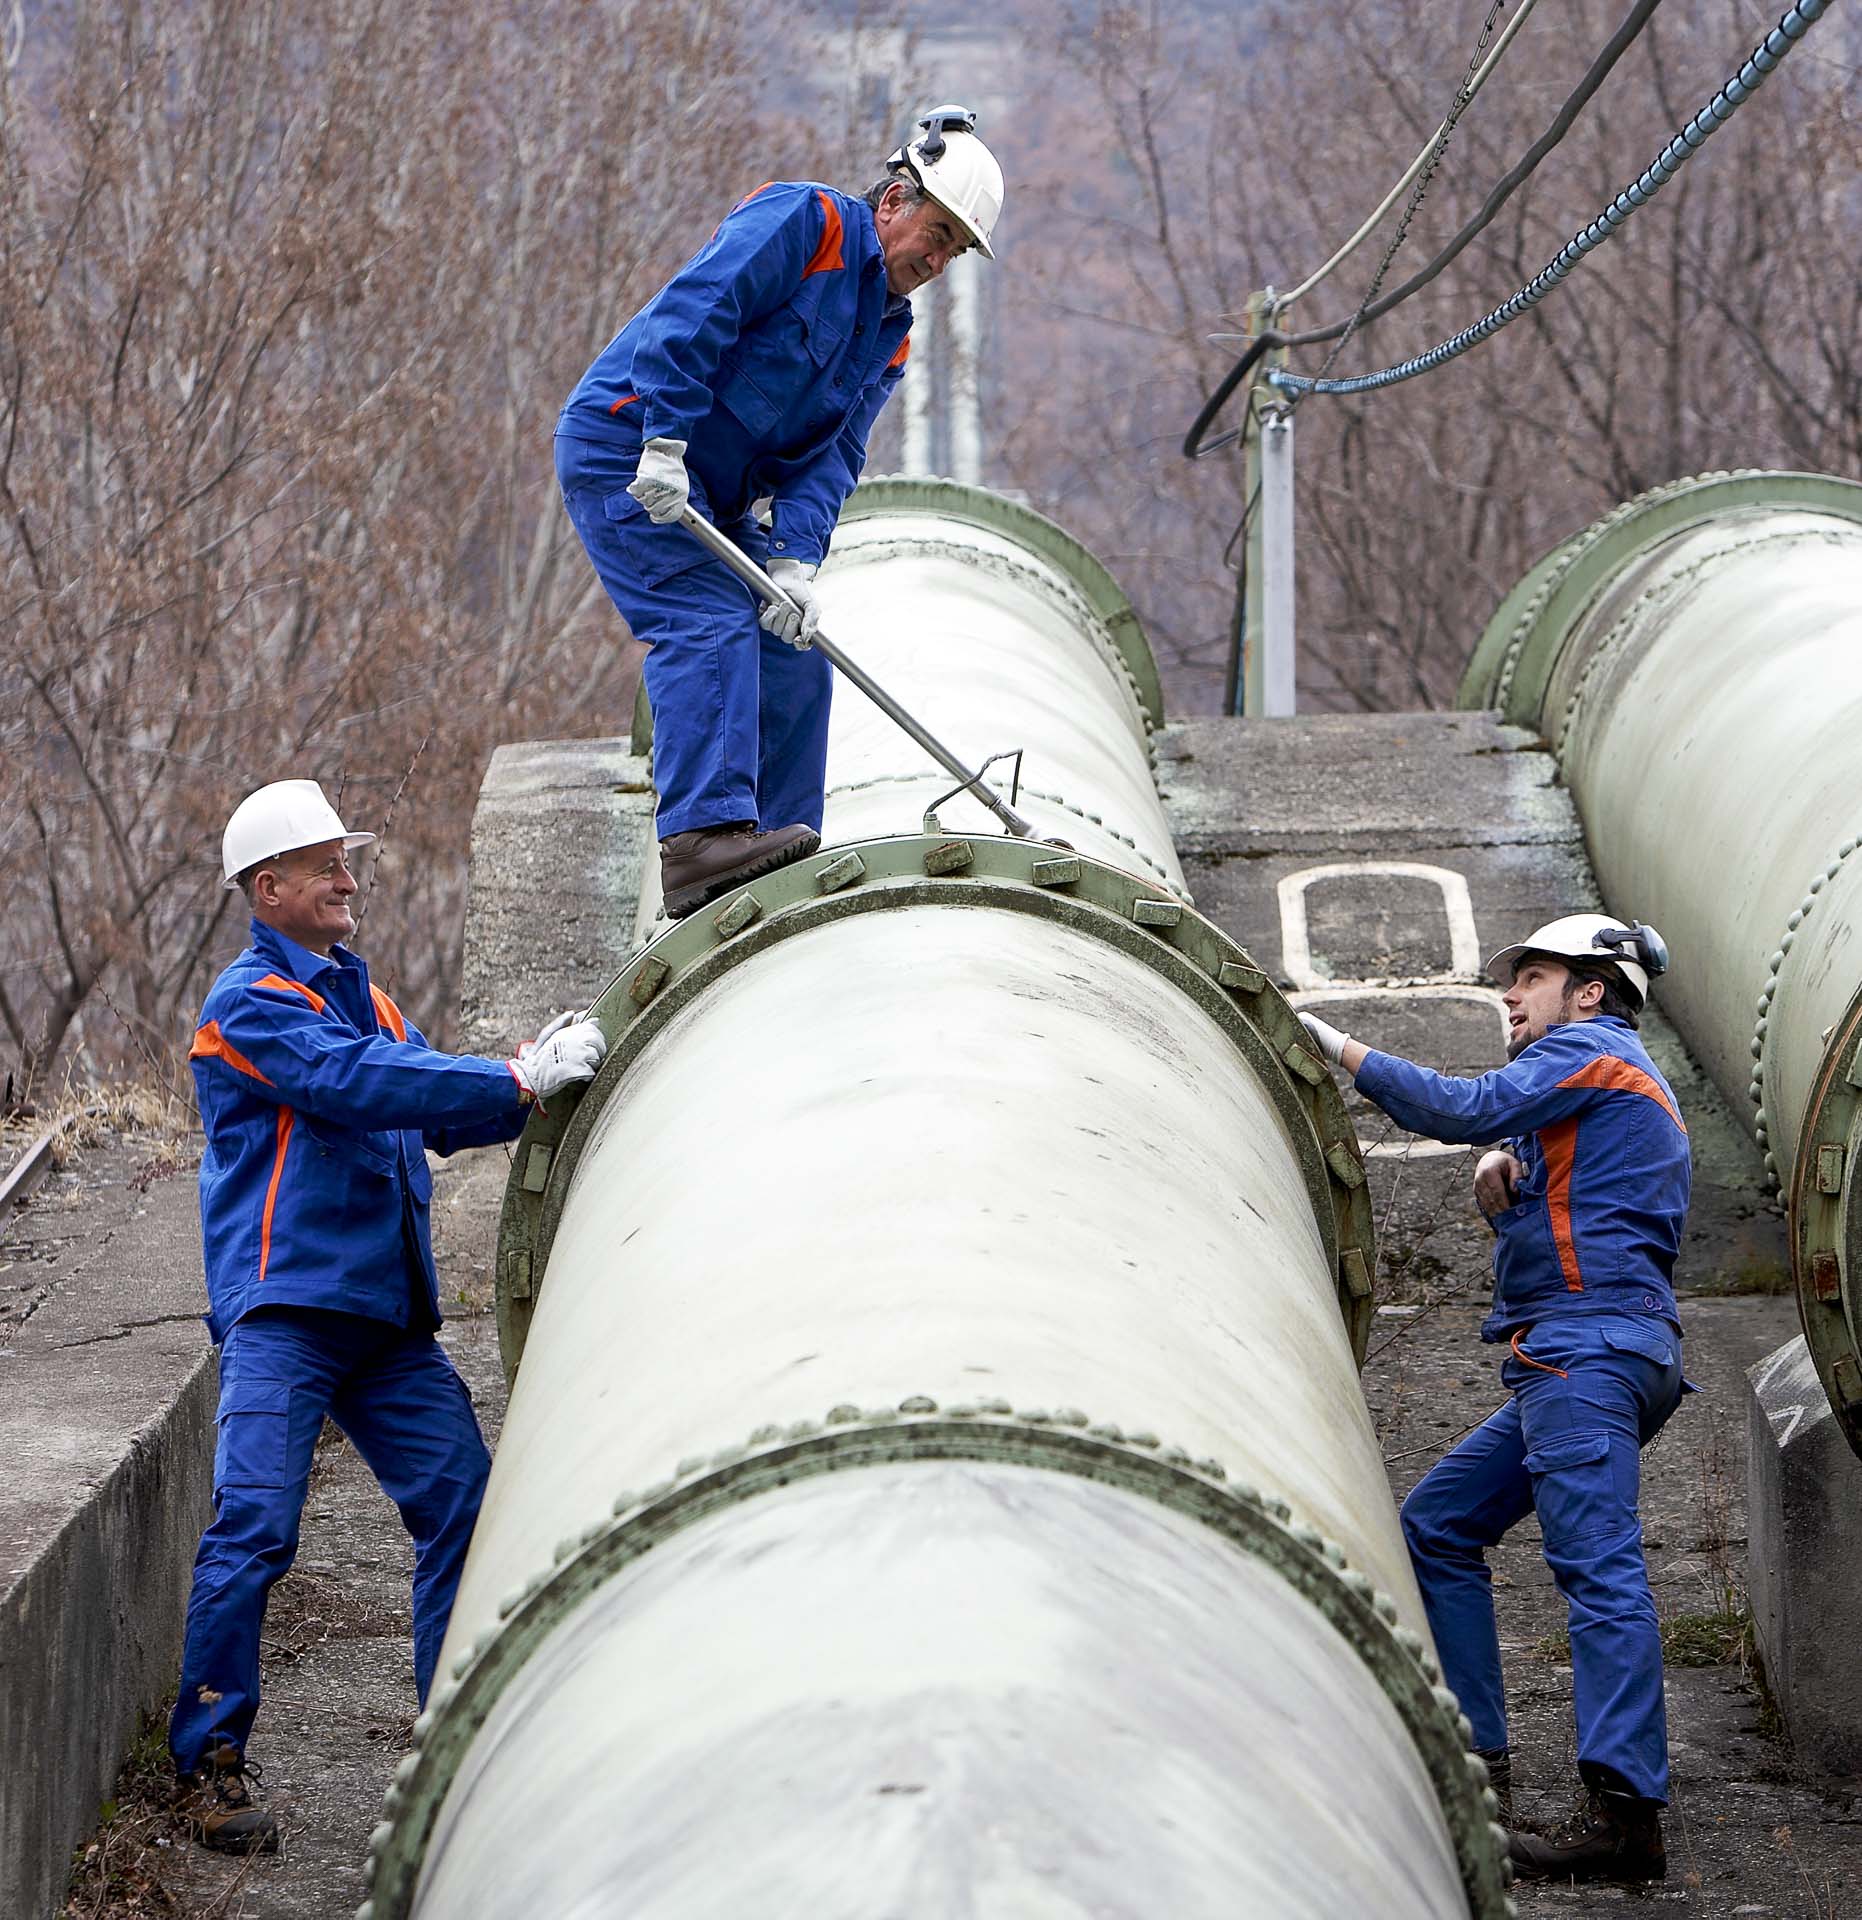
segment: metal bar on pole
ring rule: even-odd
[[[1296,710],[1295,574],[1294,519],[1294,420],[1291,411],[1266,413],[1260,431],[1262,620],[1260,625],[1261,703],[1256,711],[1268,716],[1291,716]]]
[[[950,477],[964,484],[982,485],[982,429],[980,395],[980,286],[974,261],[955,264],[945,277]]]
[[[912,325],[916,366],[908,371],[900,398],[904,409],[901,462],[904,473],[914,476],[929,476],[936,473],[934,443],[936,313],[931,288],[915,302]]]
[[[817,628],[812,644],[834,667],[985,806],[1018,838],[1036,837],[1034,827],[993,790],[978,771],[970,769]],[[756,562],[694,508],[686,506],[677,522],[766,603],[793,604],[784,592]]]
[[[1264,671],[1265,567],[1263,548],[1261,401],[1274,405],[1278,399],[1271,388],[1252,383],[1244,399],[1244,413],[1240,439],[1242,492],[1247,517],[1243,541],[1243,582],[1237,597],[1236,630],[1233,636],[1226,704],[1228,712],[1254,716],[1266,712]],[[1281,304],[1272,288],[1250,296],[1245,309],[1245,334],[1250,340],[1274,323]],[[1286,364],[1286,349],[1276,348],[1266,356],[1259,372],[1263,380],[1268,367]]]

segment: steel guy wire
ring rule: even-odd
[[[1423,161],[1398,224],[1380,259],[1367,290],[1324,361],[1318,377],[1322,380],[1357,330],[1380,291],[1389,267],[1406,239],[1411,224],[1427,192],[1456,124],[1478,89],[1484,58],[1505,0],[1491,0],[1468,69]],[[1284,410],[1288,415],[1296,408],[1307,389],[1288,390],[1291,394]],[[1282,303],[1277,301],[1264,318],[1271,328]]]
[[[1687,159],[1745,103],[1828,8],[1829,0],[1798,0],[1729,80],[1659,153],[1649,167],[1525,285],[1482,319],[1425,352],[1378,372],[1337,379],[1324,377],[1337,349],[1315,378],[1274,369],[1265,378],[1277,390],[1302,398],[1306,393],[1353,394],[1379,390],[1432,371],[1487,339],[1535,305],[1568,275],[1584,257],[1620,230],[1633,214],[1673,178]]]

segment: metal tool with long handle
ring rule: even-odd
[[[986,783],[980,770],[972,771],[818,629],[813,636],[813,646],[915,742],[1001,820],[1011,834],[1020,838],[1035,837],[1035,828]],[[721,531],[689,505],[680,514],[679,524],[767,603],[794,606],[789,597],[762,568]]]

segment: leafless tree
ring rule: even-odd
[[[243,791],[285,774],[320,777],[359,824],[385,830],[374,884],[393,883],[366,936],[377,972],[430,1033],[444,1038],[454,1015],[468,820],[486,757],[501,738],[623,730],[632,707],[631,648],[565,525],[549,456],[553,414],[595,349],[761,173],[746,128],[770,73],[762,47],[783,20],[701,0],[540,0],[518,16],[479,0],[316,0],[307,8],[270,0],[77,0],[39,15],[0,94],[0,590],[7,641],[0,659],[0,1019],[29,1086],[70,1044],[98,1071],[134,1050],[171,1063],[210,974],[239,942],[243,913],[218,884],[217,829]],[[802,130],[796,161],[829,162]]]
[[[1647,211],[1526,319],[1440,373],[1360,399],[1313,398],[1299,409],[1299,613],[1303,698],[1326,707],[1400,707],[1447,702],[1484,620],[1539,552],[1622,498],[1689,471],[1767,463],[1854,471],[1862,444],[1857,361],[1858,128],[1845,26],[1832,20]],[[1443,118],[1487,10],[1479,1],[1341,0],[1312,31],[1271,36],[1182,0],[1137,7],[1061,2],[1055,31],[1079,89],[1056,107],[1042,150],[1065,152],[1038,222],[1015,229],[1017,273],[1005,275],[999,455],[1010,475],[1116,566],[1164,653],[1178,705],[1212,705],[1228,643],[1241,490],[1233,458],[1183,463],[1175,443],[1233,354],[1206,337],[1235,324],[1250,290],[1295,283],[1351,230]],[[1752,0],[1674,0],[1657,15],[1564,142],[1470,248],[1427,289],[1351,341],[1336,371],[1360,372],[1428,347],[1507,298],[1639,171],[1777,19]],[[1459,124],[1388,285],[1446,241],[1544,126],[1621,16],[1619,0],[1583,0],[1536,14]],[[1394,217],[1290,322],[1310,325],[1350,313],[1367,285]],[[1293,365],[1314,372],[1325,350],[1306,349]]]

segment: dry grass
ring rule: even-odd
[[[115,1797],[103,1804],[97,1829],[76,1851],[60,1920],[227,1920],[250,1875],[250,1862],[241,1862],[231,1878],[198,1893],[176,1882],[186,1879],[172,1871],[177,1851],[193,1844],[172,1808],[173,1771],[166,1745],[167,1707],[145,1717],[116,1784]]]

